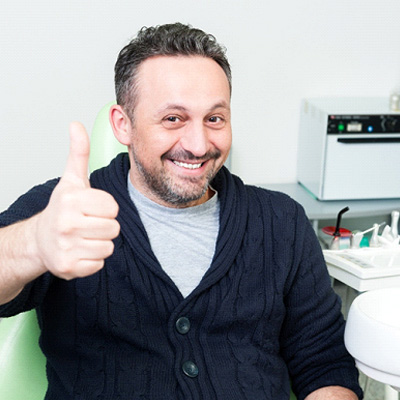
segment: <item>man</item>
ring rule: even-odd
[[[86,173],[89,154],[89,140],[82,125],[71,124],[71,149],[63,177],[32,189],[0,216],[0,316],[7,316],[36,307],[42,331],[41,346],[46,356],[49,387],[46,399],[253,399],[288,399],[291,383],[299,399],[356,399],[363,396],[357,382],[357,371],[343,344],[344,323],[340,313],[340,303],[332,290],[318,243],[301,207],[285,195],[247,186],[223,167],[231,144],[230,102],[231,88],[230,68],[223,49],[211,35],[185,25],[174,24],[143,29],[136,38],[121,51],[115,68],[117,104],[110,109],[110,119],[116,138],[128,147],[129,155],[120,155],[107,167],[94,172],[88,181]]]

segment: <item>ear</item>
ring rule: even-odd
[[[111,106],[110,110],[109,115],[110,124],[113,130],[114,135],[119,142],[124,145],[129,146],[131,143],[131,139],[132,125],[130,119],[125,112],[121,106],[116,104],[116,105]]]

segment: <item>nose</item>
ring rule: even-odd
[[[201,123],[194,123],[186,128],[181,138],[180,142],[183,149],[191,153],[197,157],[201,157],[205,155],[209,149],[209,144],[207,128]]]

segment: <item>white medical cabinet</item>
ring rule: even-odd
[[[298,152],[298,181],[319,200],[384,199],[400,198],[400,112],[391,110],[388,98],[316,98],[303,100],[301,107]]]

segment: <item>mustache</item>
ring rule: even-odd
[[[188,151],[184,150],[179,150],[181,151],[169,151],[163,154],[161,158],[164,159],[162,160],[169,159],[183,161],[197,161],[201,162],[212,159],[217,159],[221,156],[221,152],[218,150],[214,150],[206,152],[202,157],[198,157],[196,156],[192,153]]]

